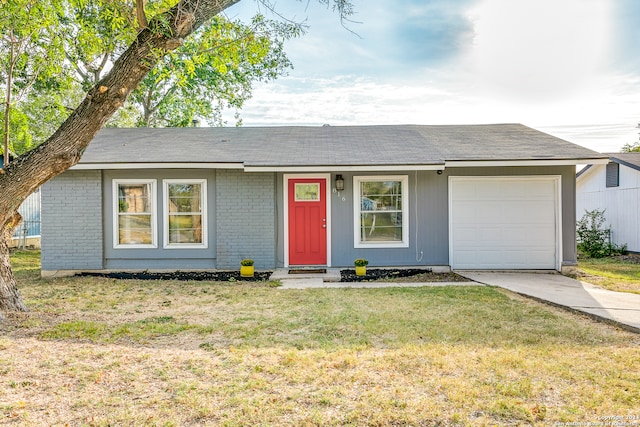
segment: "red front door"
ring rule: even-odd
[[[290,178],[288,182],[288,195],[289,265],[327,265],[327,233],[326,210],[326,180],[322,178]]]

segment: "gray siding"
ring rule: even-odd
[[[42,260],[43,270],[154,269],[237,269],[242,258],[254,258],[257,269],[270,269],[284,265],[283,173],[248,173],[238,170],[171,170],[68,171],[46,184],[42,191]],[[383,175],[408,175],[408,191],[405,196],[409,204],[409,246],[405,248],[354,248],[353,235],[353,173],[342,173],[345,180],[345,189],[342,193],[331,192],[331,265],[335,267],[351,266],[354,258],[366,257],[372,266],[449,266],[448,203],[448,176],[461,176],[560,175],[562,188],[562,264],[569,266],[576,264],[575,233],[575,168],[571,166],[553,167],[449,168],[439,175],[436,171],[384,172],[356,173],[360,176]],[[162,179],[206,179],[208,191],[208,247],[199,249],[163,249],[163,216]],[[113,247],[113,206],[112,183],[113,179],[157,179],[158,247],[150,249],[117,249]],[[336,179],[332,173],[330,184]]]
[[[223,269],[237,269],[242,258],[250,258],[254,260],[256,269],[272,269],[275,264],[276,231],[275,192],[275,173],[247,173],[237,170],[218,170],[216,175],[217,227],[217,246],[218,268]]]
[[[102,183],[101,171],[67,171],[45,184],[42,188],[41,200],[42,204],[42,224],[41,233],[42,255],[42,270],[46,271],[57,270],[98,270],[103,268],[103,255],[102,244],[103,236],[102,195],[101,191]]]
[[[447,190],[441,186],[442,175],[437,175],[435,171],[413,171],[409,172],[377,172],[357,173],[357,176],[408,175],[408,193],[404,196],[409,204],[409,248],[354,248],[353,178],[355,174],[349,173],[342,174],[345,180],[345,190],[339,194],[332,191],[332,228],[331,232],[332,246],[332,266],[338,267],[353,266],[353,259],[361,257],[368,259],[371,266],[409,266],[448,265]],[[332,184],[336,175],[332,175]],[[416,181],[418,185],[416,192]]]
[[[408,175],[409,183],[407,198],[409,202],[409,248],[354,248],[353,211],[353,173],[342,173],[345,180],[345,190],[339,194],[332,192],[331,209],[332,226],[331,235],[332,242],[331,265],[335,267],[352,266],[353,260],[359,257],[367,258],[372,266],[449,266],[448,193],[448,176],[499,176],[522,175],[561,175],[562,197],[561,205],[563,238],[562,245],[562,265],[576,265],[575,218],[575,166],[559,166],[557,167],[505,167],[449,168],[439,175],[436,171],[387,172],[383,173],[369,172],[356,174],[360,176],[385,175]],[[278,260],[284,258],[283,232],[284,222],[279,218]],[[282,186],[278,184],[278,211],[282,212],[283,203]],[[332,174],[331,181],[335,181],[335,174]],[[283,179],[280,173],[279,182]]]
[[[152,169],[148,170],[112,170],[104,172],[104,183],[103,188],[105,228],[104,248],[105,256],[105,268],[110,269],[211,269],[216,268],[216,221],[215,172],[211,170],[185,170],[175,169],[159,170]],[[164,179],[207,179],[207,214],[208,248],[174,248],[168,249],[163,247],[164,231],[163,220],[164,216],[163,183]],[[113,235],[114,231],[113,220],[114,213],[113,202],[113,179],[153,179],[157,181],[155,198],[157,214],[156,221],[157,233],[157,248],[114,248]]]

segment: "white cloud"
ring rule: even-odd
[[[525,1],[503,0],[484,0],[468,14],[474,23],[475,38],[470,55],[470,71],[484,90],[494,96],[538,102],[553,100],[575,95],[592,86],[609,63],[609,52],[611,48],[611,2],[607,0],[547,0]]]
[[[327,123],[334,125],[420,123],[430,122],[436,123],[427,116],[434,114],[444,106],[456,102],[450,94],[441,88],[425,84],[420,85],[387,83],[353,76],[344,76],[333,79],[301,79],[289,78],[286,83],[278,82],[260,86],[254,92],[254,97],[246,104],[243,114],[245,125],[292,124],[307,124],[314,125]],[[441,122],[445,116],[441,116],[437,120]]]
[[[624,144],[638,140],[636,124],[640,119],[640,75],[617,72],[619,44],[625,31],[620,22],[621,10],[609,0],[493,0],[430,1],[424,5],[412,0],[400,6],[376,0],[355,3],[363,24],[354,27],[364,38],[358,38],[343,30],[331,12],[320,11],[312,0],[309,12],[311,29],[308,35],[292,43],[287,50],[296,67],[290,76],[271,83],[258,85],[242,113],[245,125],[321,125],[396,124],[523,123],[598,151],[616,151]],[[439,55],[437,50],[421,49],[413,51],[417,39],[435,46],[441,42],[455,51],[434,61],[419,56]],[[443,24],[437,30],[421,25],[403,25],[402,16],[422,16]],[[634,51],[627,52],[630,58],[638,58]]]
[[[618,151],[624,144],[637,140],[636,122],[640,117],[640,80],[626,76],[610,81],[611,87],[595,96],[571,97],[541,106],[525,102],[520,103],[474,94],[466,84],[440,76],[439,80],[394,82],[376,80],[351,76],[342,76],[331,79],[289,78],[285,81],[271,83],[257,87],[251,100],[247,102],[242,114],[245,126],[274,125],[310,125],[415,124],[505,123],[512,122],[522,123],[598,151]]]

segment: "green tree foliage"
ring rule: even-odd
[[[627,152],[625,153],[632,152],[640,152],[640,140],[633,143],[628,143],[623,146],[621,150],[621,152]],[[640,125],[639,123],[636,127],[640,129]]]
[[[1,0],[0,27],[4,35],[0,41],[2,65],[0,80],[4,85],[3,96],[10,85],[11,100],[0,113],[1,120],[7,118],[7,132],[2,131],[12,154],[22,154],[45,140],[69,115],[84,93],[100,81],[115,61],[133,41],[142,25],[136,18],[135,2],[107,0],[56,0],[52,2],[38,2],[34,0]],[[231,109],[239,120],[239,111],[246,100],[250,98],[255,82],[272,80],[284,74],[292,66],[283,49],[284,40],[301,35],[304,29],[300,24],[277,22],[257,15],[247,24],[217,16],[203,26],[175,51],[163,58],[132,94],[123,107],[109,122],[108,126],[189,126],[195,118],[205,120],[211,125],[223,125],[223,111]],[[145,6],[145,15],[154,16],[173,6],[176,1],[148,0]],[[15,49],[12,63],[11,46]],[[6,77],[13,71],[12,80]]]
[[[639,141],[632,144],[626,144],[622,147],[621,151],[626,153],[633,152],[640,152],[640,141]]]
[[[8,140],[12,143],[7,144],[9,153],[14,156],[18,153],[26,151],[32,147],[33,143],[33,139],[31,134],[29,131],[29,117],[22,111],[12,107],[9,112],[9,118],[8,123],[9,127],[8,134],[12,137]],[[4,124],[8,110],[3,109],[0,113],[0,119]],[[4,154],[4,143],[0,153],[0,154]],[[4,136],[5,128],[3,128],[3,138]]]
[[[626,252],[626,245],[618,246],[610,241],[611,231],[611,226],[605,227],[606,219],[604,214],[605,210],[600,210],[596,209],[591,211],[586,211],[581,219],[577,223],[578,250],[589,257],[594,258],[600,258]]]
[[[216,16],[176,50],[162,59],[132,94],[122,110],[112,118],[108,126],[166,127],[189,126],[196,117],[207,120],[210,125],[223,125],[222,112],[229,108],[238,111],[250,96],[254,82],[275,79],[292,66],[283,49],[284,40],[302,34],[302,25],[268,20],[257,14],[250,24],[228,20],[222,16]],[[136,21],[128,3],[94,0],[68,0],[70,16],[74,16],[65,27],[66,56],[80,85],[86,90],[98,82],[110,65],[131,42],[142,24]],[[152,16],[175,3],[164,0],[146,2],[146,13]]]
[[[225,109],[234,109],[237,116],[245,101],[251,97],[252,87],[255,82],[275,79],[292,66],[284,51],[283,44],[286,39],[300,34],[301,26],[285,24],[265,19],[263,15],[256,15],[250,24],[246,25],[238,21],[232,22],[221,16],[214,17],[208,25],[190,39],[180,48],[163,58],[159,63],[146,77],[132,94],[130,104],[137,117],[135,126],[158,127],[182,127],[191,125],[193,119],[203,118],[212,126],[225,124],[221,115]]]
[[[131,9],[133,5],[129,2],[101,0],[65,0],[64,5],[64,14],[60,16],[61,26],[61,38],[65,46],[66,72],[73,77],[85,92],[98,82],[103,75],[105,71],[135,38],[136,32],[135,17]]]
[[[37,148],[20,155],[0,171],[0,313],[7,311],[23,311],[27,309],[20,295],[10,262],[8,243],[21,218],[17,210],[20,205],[29,195],[43,184],[78,163],[84,151],[96,134],[125,103],[134,90],[163,57],[178,49],[216,16],[241,0],[118,0],[50,0],[46,3],[27,0],[0,0],[0,34],[5,40],[0,48],[3,63],[0,81],[7,89],[7,105],[11,106],[11,96],[14,89],[12,79],[16,55],[18,27],[28,35],[38,34],[38,37],[25,36],[22,40],[34,41],[33,56],[29,53],[20,64],[22,75],[37,76],[37,78],[18,80],[29,83],[17,86],[23,96],[39,82],[50,88],[60,84],[60,90],[49,92],[63,94],[64,73],[45,72],[50,65],[54,69],[64,55],[53,54],[46,60],[37,60],[38,44],[49,39],[50,50],[44,49],[42,53],[60,52],[57,41],[65,39],[62,24],[71,25],[80,30],[80,24],[68,23],[63,18],[73,16],[70,7],[76,5],[82,9],[95,5],[95,15],[106,21],[112,30],[122,29],[123,34],[136,34],[122,48],[114,50],[113,62],[100,80],[81,95],[82,99],[46,140]],[[342,22],[352,13],[350,0],[317,0],[337,11]],[[50,6],[59,13],[51,15],[51,21],[37,19],[27,14],[37,9],[38,5]],[[268,0],[257,0],[261,4],[272,7]],[[120,10],[131,11],[122,15],[116,14]],[[95,57],[105,57],[98,54],[97,48]],[[25,20],[23,10],[27,12]]]
[[[42,90],[61,89],[64,79],[60,78],[62,68],[63,46],[58,34],[58,17],[61,12],[60,3],[56,0],[44,2],[33,0],[0,0],[0,83],[2,83],[3,106],[1,115],[3,125],[0,131],[2,138],[2,153],[7,150],[18,154],[27,150],[33,145],[33,137],[29,130],[28,112],[21,105],[30,99],[29,95],[35,91]]]

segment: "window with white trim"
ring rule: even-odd
[[[359,248],[368,247],[408,247],[408,175],[397,176],[354,176],[354,246]]]
[[[164,246],[168,248],[198,248],[207,247],[206,216],[206,180],[177,179],[175,180],[164,180],[164,202],[165,206],[164,213]]]
[[[156,187],[156,180],[133,180],[124,179],[113,181],[114,209],[114,248],[157,248],[157,237],[155,199]]]

